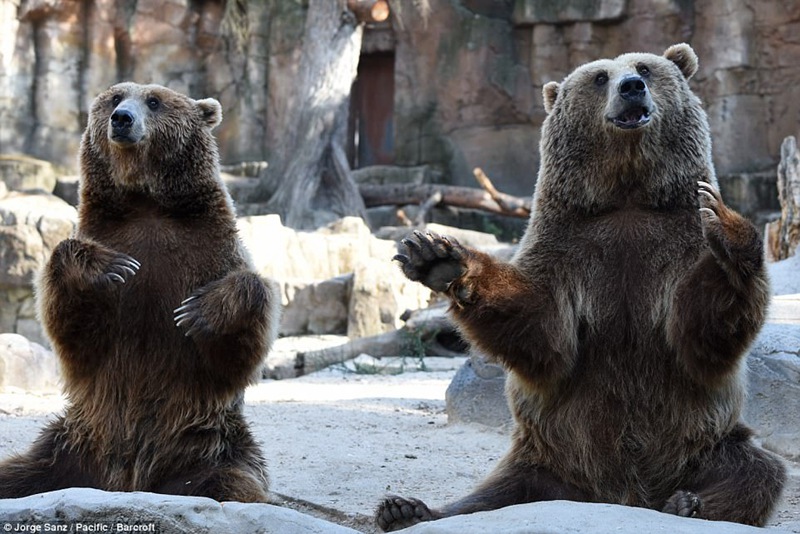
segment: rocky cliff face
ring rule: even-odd
[[[471,169],[480,165],[504,192],[526,195],[532,191],[537,163],[539,128],[544,117],[540,94],[543,83],[560,79],[581,62],[634,50],[657,52],[678,41],[690,42],[700,57],[700,69],[692,84],[707,106],[713,135],[715,161],[729,200],[746,211],[777,208],[773,177],[782,138],[797,133],[800,109],[800,3],[777,0],[723,0],[715,3],[690,0],[567,0],[559,3],[551,0],[393,0],[389,46],[395,57],[394,155],[397,165],[431,165],[443,171],[447,183],[474,185]],[[226,117],[218,132],[223,162],[269,159],[288,123],[283,111],[293,99],[307,2],[244,0],[5,0],[0,6],[0,153],[22,152],[72,168],[89,104],[96,92],[121,79],[164,84],[197,97],[214,96],[222,102]]]
[[[293,2],[263,2],[259,1],[185,0],[7,0],[0,4],[0,105],[0,153],[22,152],[74,169],[79,141],[93,97],[111,84],[124,80],[162,84],[197,98],[212,96],[222,101],[226,120],[217,131],[223,161],[261,160],[274,137],[267,129],[268,122],[275,133],[282,122],[280,102],[290,98],[291,90],[284,82],[296,67],[294,31],[302,32],[303,6]]]

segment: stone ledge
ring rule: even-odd
[[[572,534],[576,533],[615,534],[667,533],[672,534],[729,534],[790,533],[777,528],[763,529],[734,523],[685,518],[671,515],[648,509],[606,504],[580,503],[565,501],[551,501],[512,506],[493,511],[453,517],[427,523],[422,523],[397,532],[408,534],[457,534],[485,532],[495,534]]]
[[[189,532],[196,534],[226,533],[327,534],[357,534],[357,531],[285,508],[267,504],[248,504],[233,502],[220,503],[211,499],[202,497],[186,497],[140,492],[125,493],[119,492],[109,492],[88,488],[73,488],[16,499],[0,500],[0,516],[5,523],[25,522],[31,525],[84,523],[88,524],[105,523],[134,525],[156,524],[157,528],[148,532],[162,534],[183,534]]]

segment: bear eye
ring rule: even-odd
[[[636,71],[637,69],[638,74],[642,76],[642,77],[646,77],[650,75],[650,69],[645,65],[638,65]]]
[[[122,100],[122,96],[118,94],[117,94],[112,97],[111,102],[114,107],[118,106]]]
[[[152,110],[155,110],[159,108],[160,102],[158,98],[154,97],[149,97],[146,101],[147,106]]]
[[[594,82],[596,86],[601,86],[605,85],[608,81],[609,80],[608,76],[605,72],[601,72],[595,76]]]

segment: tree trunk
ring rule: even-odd
[[[777,182],[779,198],[781,205],[781,216],[779,220],[767,225],[767,257],[774,261],[785,259],[794,255],[800,243],[800,157],[796,140],[792,135],[783,140],[781,148],[781,158],[777,173]]]
[[[346,0],[310,0],[305,23],[301,57],[297,79],[297,96],[291,103],[287,116],[291,117],[282,142],[256,193],[265,200],[273,191],[266,210],[279,214],[286,225],[298,229],[313,228],[341,216],[351,215],[365,217],[366,210],[347,167],[343,169],[336,147],[345,145],[351,87],[356,75],[361,46],[363,27],[346,7]]]

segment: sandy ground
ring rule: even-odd
[[[476,425],[448,425],[444,409],[444,392],[462,358],[455,361],[437,361],[432,367],[445,370],[405,373],[393,376],[355,374],[341,369],[326,370],[298,379],[263,382],[247,390],[245,411],[269,461],[272,486],[276,502],[366,532],[376,532],[370,516],[375,505],[386,492],[418,497],[435,506],[465,494],[490,471],[509,444],[509,432]],[[44,395],[16,392],[0,394],[0,458],[27,448],[44,422],[64,405],[60,395]],[[800,534],[800,465],[791,464],[792,480],[772,524]]]

